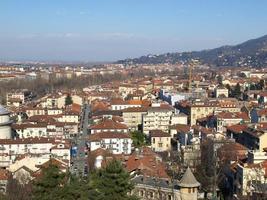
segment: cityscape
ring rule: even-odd
[[[211,0],[201,2],[197,0],[179,1],[127,1],[111,0],[107,2],[101,1],[47,1],[39,2],[31,0],[23,2],[15,1],[0,2],[0,46],[0,200],[196,200],[200,199],[221,200],[267,200],[267,9],[267,2],[235,1],[216,2]]]

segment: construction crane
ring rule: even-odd
[[[192,59],[189,63],[188,65],[189,69],[188,85],[188,91],[191,92],[192,90],[192,73],[195,66],[199,65],[199,61],[194,59]]]

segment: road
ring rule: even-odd
[[[75,142],[77,146],[77,156],[72,158],[73,164],[70,170],[71,170],[71,173],[76,175],[79,176],[85,176],[88,174],[88,170],[87,159],[85,152],[86,144],[86,138],[88,134],[89,115],[90,111],[90,106],[87,104],[83,104],[83,111],[81,115],[80,133],[78,133],[78,135],[75,140]]]

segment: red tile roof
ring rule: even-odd
[[[145,175],[146,176],[164,178],[169,178],[169,177],[166,172],[164,163],[160,161],[156,158],[156,154],[150,149],[148,148],[144,148],[143,151],[143,153],[137,154],[139,153],[134,153],[131,155],[129,157],[125,164],[126,164],[126,168],[128,172],[132,172],[136,171]]]
[[[0,168],[0,180],[8,180],[9,176],[10,176],[10,172],[8,170]]]
[[[228,130],[235,133],[243,133],[241,132],[247,128],[247,125],[245,124],[235,124],[237,125],[228,126],[227,129]]]
[[[178,124],[170,126],[170,129],[174,129],[178,131],[176,132],[183,133],[191,131],[190,130],[190,126],[188,125],[181,124]]]
[[[170,137],[172,136],[168,133],[164,132],[161,130],[151,130],[150,132],[150,136],[153,137]]]
[[[128,129],[127,125],[117,122],[114,121],[110,119],[104,119],[103,121],[98,124],[94,125],[93,125],[89,128],[94,129]]]
[[[131,135],[123,133],[111,132],[99,132],[101,133],[97,133],[89,135],[88,139],[91,141],[101,141],[103,139],[109,139],[114,138],[125,139],[123,138],[127,139],[131,137],[129,136]]]

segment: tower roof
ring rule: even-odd
[[[199,187],[200,185],[201,184],[197,181],[190,168],[188,167],[185,173],[182,178],[178,184],[181,187]]]

